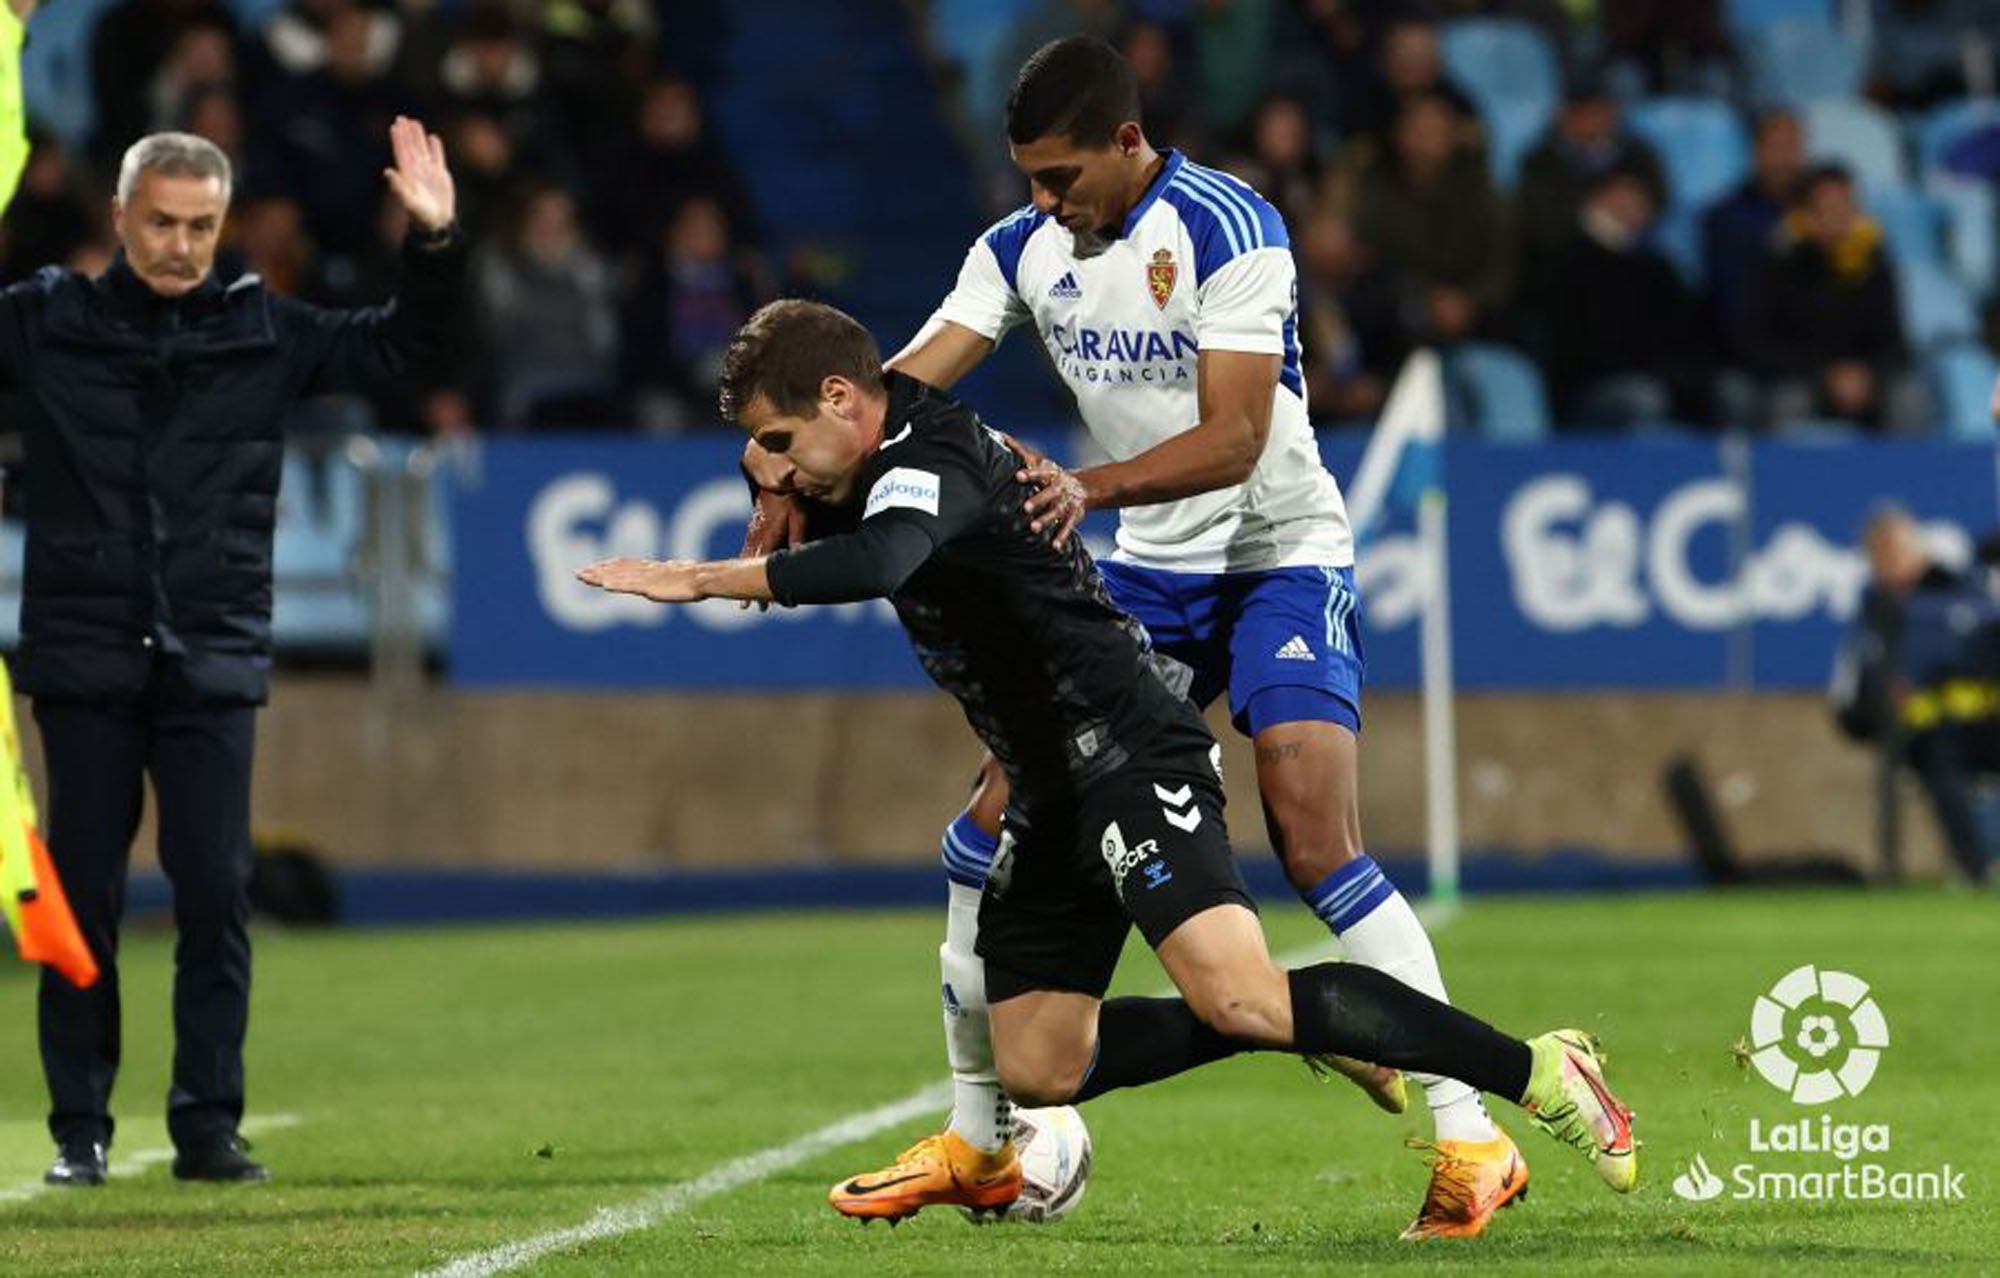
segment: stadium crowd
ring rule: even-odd
[[[2000,172],[2000,113],[1960,104],[1992,91],[2000,0],[936,0],[889,8],[918,25],[942,98],[997,214],[1022,200],[997,121],[1007,77],[1026,50],[1057,33],[1089,30],[1120,42],[1142,77],[1150,136],[1249,179],[1284,210],[1297,249],[1313,415],[1326,422],[1369,418],[1413,346],[1476,344],[1532,368],[1560,425],[1592,429],[1664,422],[1763,429],[1816,420],[1911,431],[1935,421],[1947,358],[1991,368],[1978,309],[1995,287],[1994,176]],[[419,113],[447,137],[476,251],[461,359],[445,382],[343,409],[385,429],[442,434],[606,423],[666,431],[709,425],[720,353],[741,319],[780,289],[814,286],[796,245],[765,244],[746,179],[715,135],[702,92],[730,6],[707,0],[119,0],[104,7],[87,41],[92,129],[66,142],[45,128],[0,234],[0,277],[11,281],[51,261],[94,270],[110,253],[104,198],[122,144],[148,129],[183,128],[217,140],[238,164],[237,204],[223,273],[254,269],[280,289],[335,306],[380,298],[393,286],[400,215],[381,189],[389,118]]]

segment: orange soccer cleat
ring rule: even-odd
[[[930,1205],[954,1205],[980,1211],[1002,1209],[1019,1197],[1023,1172],[1012,1141],[991,1155],[977,1149],[950,1130],[920,1140],[884,1169],[845,1180],[830,1188],[829,1203],[840,1214],[866,1221],[879,1218],[895,1223]]]
[[[1510,1138],[1501,1131],[1490,1141],[1409,1141],[1411,1147],[1431,1150],[1432,1178],[1419,1214],[1400,1236],[1404,1240],[1476,1237],[1499,1209],[1525,1197],[1529,1180],[1527,1164]]]

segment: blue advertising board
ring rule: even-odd
[[[1853,614],[1867,573],[1855,542],[1870,510],[1888,500],[1908,507],[1944,559],[1965,562],[1974,543],[2000,523],[1994,450],[1934,442],[1869,442],[1837,447],[1668,437],[1514,446],[1453,438],[1443,451],[1450,512],[1449,568],[1456,672],[1463,689],[1804,688],[1823,686],[1840,633]],[[736,469],[737,440],[721,436],[668,440],[594,438],[491,440],[454,488],[451,676],[463,686],[653,687],[704,690],[913,688],[925,682],[886,603],[756,611],[719,600],[677,609],[598,592],[576,583],[573,570],[604,556],[721,557],[737,550],[750,501]],[[1416,636],[1428,575],[1408,518],[1386,522],[1363,549],[1360,566],[1370,684],[1413,687],[1418,671]],[[1360,441],[1334,437],[1322,449],[1329,466],[1345,483],[1360,457]],[[1089,526],[1093,546],[1109,544],[1108,515]]]

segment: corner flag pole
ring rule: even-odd
[[[1447,501],[1441,454],[1446,416],[1442,363],[1434,350],[1415,351],[1400,371],[1348,490],[1348,505],[1358,547],[1364,547],[1380,525],[1386,507],[1414,508],[1424,582],[1421,639],[1421,693],[1424,734],[1426,837],[1431,900],[1450,907],[1458,900],[1460,855],[1456,784],[1457,768],[1449,598]]]
[[[1422,495],[1418,512],[1421,553],[1427,580],[1421,630],[1421,691],[1425,746],[1427,857],[1430,876],[1430,899],[1444,907],[1458,903],[1460,847],[1456,787],[1455,685],[1453,672],[1448,561],[1448,515],[1446,494],[1441,484],[1433,484]]]

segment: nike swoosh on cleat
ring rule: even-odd
[[[921,1179],[927,1174],[920,1172],[877,1182],[871,1185],[865,1185],[858,1179],[849,1181],[843,1188],[844,1193],[859,1195],[872,1193],[911,1181]]]

